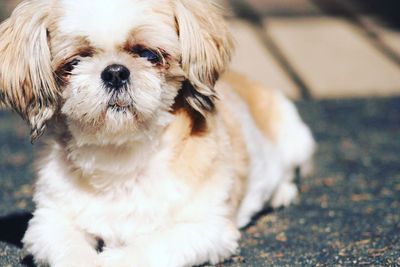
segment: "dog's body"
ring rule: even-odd
[[[23,241],[28,252],[33,254],[37,263],[60,267],[125,267],[190,266],[207,262],[218,263],[235,253],[240,234],[238,229],[247,225],[253,215],[267,203],[274,207],[287,206],[296,198],[297,188],[292,182],[295,167],[307,165],[314,150],[314,143],[310,132],[299,117],[293,104],[277,91],[264,89],[237,74],[227,73],[217,81],[229,60],[231,39],[218,13],[208,1],[178,0],[154,1],[135,0],[99,1],[95,7],[88,1],[68,0],[35,0],[26,2],[14,15],[26,16],[39,8],[48,10],[46,16],[37,15],[25,27],[33,27],[36,21],[46,25],[46,31],[41,30],[34,36],[43,41],[46,34],[50,49],[31,47],[24,52],[40,51],[39,63],[44,66],[31,67],[36,63],[22,61],[17,71],[10,60],[15,54],[9,47],[11,41],[0,40],[0,100],[12,107],[31,123],[34,138],[40,135],[48,123],[47,145],[38,163],[38,180],[34,199],[37,207]],[[18,21],[14,18],[3,25],[0,32],[6,35],[18,36]],[[56,80],[41,81],[51,68],[58,76]],[[91,12],[104,19],[93,22],[84,16]],[[118,19],[105,18],[108,12],[120,15]],[[95,251],[100,239],[104,245],[102,252]],[[69,54],[79,54],[78,61],[71,60]],[[52,63],[45,62],[48,56]],[[33,77],[38,69],[40,74]]]

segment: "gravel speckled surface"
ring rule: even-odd
[[[386,99],[309,102],[302,102],[298,105],[305,120],[311,125],[319,145],[319,149],[315,159],[315,172],[311,178],[298,180],[301,191],[301,198],[298,204],[285,209],[271,211],[267,209],[254,220],[253,224],[243,231],[240,255],[221,266],[331,266],[335,265],[348,266],[400,266],[400,98]],[[28,266],[20,261],[21,256],[20,241],[33,208],[31,200],[34,173],[32,165],[33,154],[24,123],[14,115],[6,112],[0,112],[0,266]]]

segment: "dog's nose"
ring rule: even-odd
[[[128,83],[130,77],[130,73],[129,69],[122,65],[117,64],[113,64],[105,68],[101,75],[101,78],[106,86],[111,89],[116,90],[120,89],[122,86]]]

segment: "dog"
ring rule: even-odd
[[[33,142],[43,135],[44,147],[37,161],[37,179],[34,197],[36,209],[23,239],[24,249],[34,257],[35,263],[41,266],[70,267],[175,267],[222,262],[237,252],[241,229],[249,223],[253,215],[267,205],[275,208],[288,205],[296,199],[299,190],[293,182],[294,169],[309,165],[315,146],[311,132],[301,119],[293,103],[278,91],[266,89],[237,73],[227,71],[234,44],[220,9],[210,0],[24,0],[0,27],[0,102],[16,111],[30,125]]]

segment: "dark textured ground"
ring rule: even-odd
[[[243,233],[244,237],[241,243],[241,254],[226,266],[355,266],[400,266],[400,98],[393,99],[309,102],[298,103],[304,118],[312,127],[319,145],[315,173],[311,178],[300,180],[301,200],[298,205],[277,211],[266,211],[249,227]],[[33,173],[31,163],[33,158],[32,149],[27,136],[27,130],[21,121],[8,113],[0,113],[0,266],[19,266],[20,242],[32,209],[31,195]]]

